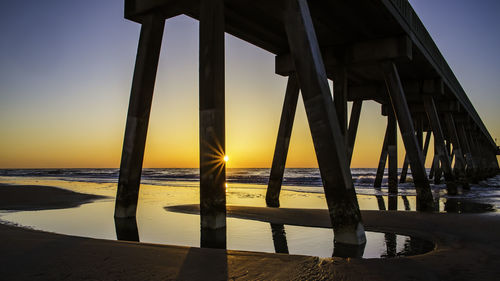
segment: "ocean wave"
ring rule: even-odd
[[[94,182],[97,183],[118,183],[119,169],[113,168],[103,169],[87,168],[85,169],[0,169],[0,177],[21,177],[44,178],[68,181]],[[187,168],[147,168],[142,171],[142,183],[158,185],[170,185],[174,182],[195,182],[199,180],[199,169]],[[294,189],[301,192],[309,192],[318,193],[323,192],[322,186],[323,186],[320,174],[319,169],[309,168],[291,168],[285,170],[282,185],[290,190]],[[267,186],[269,179],[270,169],[262,168],[247,169],[240,168],[236,169],[227,169],[227,182],[233,184],[251,184]],[[351,171],[354,184],[358,192],[369,194],[377,193],[373,190],[373,185],[376,175],[376,169],[368,168],[353,168]],[[479,188],[496,189],[500,187],[500,174],[499,176],[483,181],[478,184],[471,186],[473,190]],[[414,193],[413,180],[409,172],[406,183],[398,185],[401,192]],[[382,181],[382,190],[387,189],[387,174],[385,174]],[[445,185],[433,186],[434,188],[443,189]]]

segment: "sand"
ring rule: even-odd
[[[102,199],[107,197],[96,195],[79,193],[55,187],[30,185],[26,186],[0,184],[0,210],[35,210],[58,209],[75,207],[98,199]]]
[[[362,211],[366,230],[388,231],[425,238],[436,242],[436,249],[426,254],[409,257],[386,259],[366,259],[320,258],[303,256],[208,249],[82,238],[37,231],[0,224],[0,280],[225,280],[496,280],[500,274],[500,216],[493,214],[429,214],[413,212],[381,211]],[[228,216],[278,223],[320,227],[329,227],[328,213],[324,210],[298,209],[276,209],[272,208],[228,206]],[[26,204],[23,196],[11,194],[20,192],[29,197],[36,192],[37,201],[47,201],[61,189],[46,187],[43,192],[14,186],[9,192],[9,196],[0,196],[0,206],[21,206],[25,209],[40,208],[40,204]],[[69,191],[64,198],[65,203],[80,204],[89,198]],[[170,211],[198,213],[198,206],[193,205],[168,207]]]

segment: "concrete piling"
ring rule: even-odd
[[[147,16],[142,25],[133,79],[126,125],[119,176],[114,215],[117,218],[134,218],[136,214],[143,159],[147,132],[158,63],[164,27],[164,19],[155,14]]]

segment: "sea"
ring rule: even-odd
[[[0,169],[0,183],[8,184],[52,186],[78,192],[106,196],[100,200],[69,209],[26,211],[0,211],[0,222],[38,230],[85,237],[116,240],[119,236],[118,229],[113,218],[114,206],[119,169],[91,168],[79,169]],[[168,211],[165,207],[177,205],[199,203],[199,170],[188,168],[143,168],[136,222],[139,242],[200,247],[200,225],[199,216]],[[334,252],[334,234],[331,229],[314,228],[287,224],[278,226],[263,222],[227,217],[227,249],[264,252],[275,252],[326,257],[331,257]],[[500,215],[500,174],[492,178],[470,185],[470,190],[459,189],[458,195],[448,195],[444,183],[431,185],[437,213],[482,213],[488,215]],[[416,211],[416,193],[410,171],[406,183],[399,184],[398,196],[389,195],[387,188],[387,169],[380,190],[373,187],[377,169],[367,168],[352,168],[351,172],[360,210],[383,210]],[[328,209],[318,168],[286,168],[279,201],[282,208],[301,208]],[[265,196],[270,170],[265,168],[227,168],[226,200],[228,205],[265,207]],[[384,258],[413,254],[412,245],[422,245],[416,237],[406,236],[402,233],[389,233],[367,232],[367,242],[362,258]]]
[[[101,168],[97,169],[89,168],[69,169],[0,169],[0,182],[12,182],[30,180],[39,181],[56,181],[77,183],[118,184],[119,169],[113,168]],[[492,210],[498,210],[500,206],[500,175],[471,185],[469,190],[460,190],[458,195],[452,196],[447,195],[444,179],[441,180],[441,184],[432,184],[432,180],[430,180],[434,196],[443,200],[460,200],[489,204]],[[199,170],[195,168],[147,168],[142,171],[141,184],[156,186],[177,186],[199,188]],[[305,194],[323,194],[324,192],[319,169],[313,168],[286,168],[281,189]],[[235,188],[242,189],[266,189],[271,169],[263,168],[228,168],[226,172],[227,184]],[[381,188],[377,189],[373,187],[377,169],[371,168],[353,168],[351,174],[357,195],[387,196],[387,169],[384,175]],[[416,196],[410,169],[405,183],[398,183],[399,196]]]

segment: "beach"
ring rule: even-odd
[[[114,183],[89,183],[25,177],[22,181],[19,177],[11,180],[27,185],[0,185],[0,199],[1,216],[0,235],[2,240],[0,280],[305,280],[494,280],[500,272],[500,238],[500,217],[496,211],[478,213],[448,212],[422,213],[405,210],[404,203],[401,211],[362,210],[363,221],[367,231],[382,235],[395,234],[421,238],[434,243],[433,249],[426,253],[407,256],[397,255],[391,258],[350,258],[332,257],[332,244],[325,254],[297,249],[321,243],[333,244],[331,235],[324,239],[322,231],[331,232],[327,209],[318,204],[325,199],[317,194],[283,190],[283,206],[279,208],[266,208],[260,195],[262,191],[257,188],[235,188],[228,193],[228,249],[199,248],[200,239],[196,188],[178,185],[168,187],[142,186],[137,221],[139,242],[116,241],[118,229],[112,219],[113,189],[103,188]],[[289,254],[275,253],[269,225],[285,225]],[[160,224],[166,219],[165,233],[159,228],[157,236],[147,232],[156,232],[148,224],[149,216],[158,216],[165,215],[150,224]],[[359,195],[360,206],[372,207],[364,201],[378,202]],[[258,238],[258,232],[269,231],[269,238]],[[58,187],[36,186],[35,182],[47,184],[51,182]],[[260,249],[258,244],[270,244],[270,251]],[[307,236],[312,236],[312,245],[307,240]],[[95,225],[91,223],[107,216]],[[78,213],[87,213],[87,219]],[[409,196],[410,207],[414,200]],[[64,213],[71,217],[62,219]],[[177,236],[189,236],[183,240]]]

